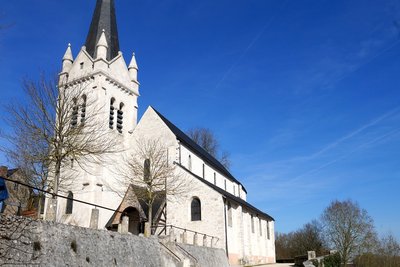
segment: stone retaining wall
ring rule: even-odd
[[[43,221],[37,221],[22,217],[0,215],[0,266],[6,265],[47,266],[148,266],[161,267],[184,266],[184,259],[180,258],[160,243],[156,237],[148,238],[136,236],[129,234],[122,234],[101,230],[96,230]],[[205,267],[228,266],[227,259],[223,250],[203,247],[188,246],[187,249],[193,262],[198,262],[197,266]]]

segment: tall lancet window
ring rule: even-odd
[[[67,198],[68,197],[66,205],[66,212],[64,213],[68,214],[72,214],[73,208],[73,193],[70,191],[69,190]]]
[[[146,159],[144,162],[144,180],[145,182],[149,182],[150,178],[150,159]]]
[[[109,128],[112,129],[114,128],[114,112],[115,108],[114,107],[115,99],[113,98],[111,98],[110,103],[110,109],[109,124]]]
[[[251,215],[251,232],[254,233],[255,233],[254,221],[254,217],[255,216]]]
[[[195,197],[192,199],[191,206],[191,221],[200,221],[201,219],[201,203],[199,199],[200,198]]]
[[[228,210],[228,226],[232,227],[232,220],[233,222],[232,217],[233,217],[232,214],[232,208],[230,203],[229,201],[227,206]]]
[[[192,162],[191,155],[189,155],[188,158],[188,167],[189,171],[192,171]]]
[[[119,109],[117,112],[117,128],[118,132],[122,133],[123,123],[123,110],[122,110],[124,106],[124,105],[121,101]]]
[[[82,97],[81,112],[81,124],[84,124],[85,123],[86,115],[86,111],[87,99],[86,95],[83,95]]]
[[[73,100],[72,112],[71,123],[72,126],[76,126],[77,125],[78,115],[78,105],[77,100],[75,97]]]

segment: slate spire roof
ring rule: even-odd
[[[95,9],[85,44],[87,52],[94,58],[96,58],[96,46],[104,29],[108,46],[107,56],[107,60],[111,60],[117,56],[119,51],[119,42],[117,26],[116,20],[115,7],[114,0],[97,0],[96,8]]]

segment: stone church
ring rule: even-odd
[[[138,67],[134,54],[128,66],[120,50],[114,0],[98,0],[95,9],[85,44],[75,58],[69,45],[62,60],[62,70],[59,75],[59,88],[81,88],[86,92],[84,101],[89,101],[89,96],[102,106],[102,113],[98,116],[99,122],[105,122],[109,137],[117,140],[123,147],[124,153],[134,150],[138,139],[151,140],[159,140],[167,150],[166,161],[176,169],[177,179],[190,179],[190,188],[178,198],[166,194],[165,198],[154,201],[152,234],[165,235],[174,234],[176,241],[225,249],[231,264],[252,263],[275,263],[275,251],[274,218],[246,202],[247,192],[243,184],[238,180],[216,159],[203,149],[154,107],[148,107],[143,116],[138,121],[138,101],[139,95]],[[63,166],[62,173],[67,173],[73,168],[76,175],[75,182],[62,191],[69,199],[59,199],[57,209],[57,221],[68,224],[118,231],[121,226],[122,216],[128,217],[129,231],[133,234],[142,234],[148,209],[136,195],[138,185],[133,184],[127,187],[122,195],[111,189],[119,174],[115,170],[125,168],[119,158],[121,154],[116,153],[111,163],[95,166],[91,172],[81,170],[79,166]],[[93,203],[99,207],[69,200],[71,199]],[[99,123],[99,127],[103,127],[103,123]]]

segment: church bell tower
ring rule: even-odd
[[[83,90],[96,90],[97,101],[101,102],[107,109],[111,107],[109,121],[109,127],[124,135],[132,131],[135,127],[137,123],[137,99],[139,96],[139,83],[137,79],[138,69],[134,53],[128,67],[120,50],[114,0],[97,0],[96,5],[85,44],[81,49],[76,58],[74,59],[72,54],[71,45],[69,45],[62,60],[62,70],[59,76],[59,86],[68,86],[80,84]],[[110,119],[115,115],[119,115],[117,120]],[[112,114],[111,110],[119,114]]]
[[[58,87],[62,90],[76,90],[85,96],[85,101],[95,104],[100,111],[91,118],[95,123],[109,138],[117,141],[121,151],[129,150],[131,135],[137,124],[138,108],[137,100],[139,96],[138,68],[134,53],[128,66],[120,50],[114,0],[97,0],[95,9],[85,43],[81,48],[78,54],[74,59],[70,43],[62,59],[62,69],[59,75]],[[116,209],[121,202],[121,197],[107,187],[107,183],[111,184],[116,182],[116,174],[108,167],[112,166],[118,168],[121,161],[121,153],[116,153],[109,156],[109,162],[95,165],[89,172],[83,169],[91,163],[70,164],[63,167],[62,173],[73,173],[75,179],[69,188],[64,189],[74,199],[96,204],[92,206],[74,201],[68,211],[68,204],[66,200],[60,199],[58,205],[57,220],[65,223],[87,227],[91,224],[94,209],[98,216],[98,228],[104,228],[113,213],[111,210],[92,208],[98,206],[102,206],[111,209]],[[89,112],[90,105],[86,108]]]

